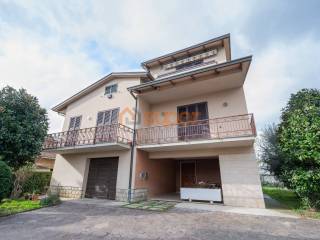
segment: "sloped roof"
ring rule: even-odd
[[[147,77],[147,73],[145,72],[113,72],[111,73],[92,84],[62,102],[52,108],[53,111],[57,112],[61,112],[70,104],[74,102],[84,96],[103,85],[109,81],[117,78],[134,77]]]
[[[147,68],[152,64],[157,63],[162,63],[167,62],[171,60],[173,60],[177,57],[182,57],[183,55],[187,55],[191,52],[200,50],[207,47],[208,48],[212,45],[218,42],[220,42],[225,45],[228,45],[226,46],[227,56],[227,60],[231,60],[230,38],[230,34],[227,34],[220,36],[191,46],[171,53],[167,54],[145,61],[141,63],[142,67]]]

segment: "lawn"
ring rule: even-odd
[[[263,193],[268,195],[272,198],[276,200],[281,204],[281,208],[286,210],[290,210],[301,215],[301,216],[313,218],[318,219],[320,219],[320,212],[316,211],[312,211],[304,208],[303,207],[299,199],[296,194],[292,191],[287,189],[275,187],[263,186]],[[268,208],[272,208],[272,206],[268,206],[268,204],[266,204]]]
[[[42,207],[40,203],[40,201],[22,200],[18,199],[20,200],[5,200],[0,203],[0,216],[5,216],[17,213],[28,211],[40,208]]]

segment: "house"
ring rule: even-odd
[[[137,72],[122,72],[112,73],[101,79],[54,107],[54,111],[65,116],[62,132],[49,134],[43,147],[45,151],[57,153],[50,189],[56,189],[62,196],[75,198],[84,197],[114,199],[122,201],[137,201],[149,198],[195,200],[218,202],[228,205],[265,208],[253,144],[255,140],[256,132],[253,114],[248,114],[243,86],[251,61],[251,56],[231,60],[230,35],[228,34],[143,62],[142,66],[145,71]]]
[[[55,160],[56,154],[49,152],[43,151],[45,152],[41,152],[39,156],[35,159],[35,163],[36,171],[53,171],[54,164]]]

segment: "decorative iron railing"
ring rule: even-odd
[[[43,145],[43,150],[55,149],[62,148],[79,146],[100,144],[107,143],[118,143],[131,144],[133,135],[133,129],[119,123],[115,124],[96,127],[87,128],[75,130],[56,133],[51,134],[47,135]]]
[[[188,141],[211,139],[220,139],[242,137],[256,136],[256,129],[253,114],[247,114],[243,115],[240,115],[204,120],[180,123],[162,126],[155,126],[137,129],[137,134],[136,139],[137,145],[144,145],[157,144],[172,143]]]

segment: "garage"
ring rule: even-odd
[[[90,198],[97,198],[114,200],[116,196],[116,184],[117,180],[118,162],[118,158],[93,158],[95,159],[90,159],[90,163],[89,168],[87,184],[86,190],[85,197]]]

